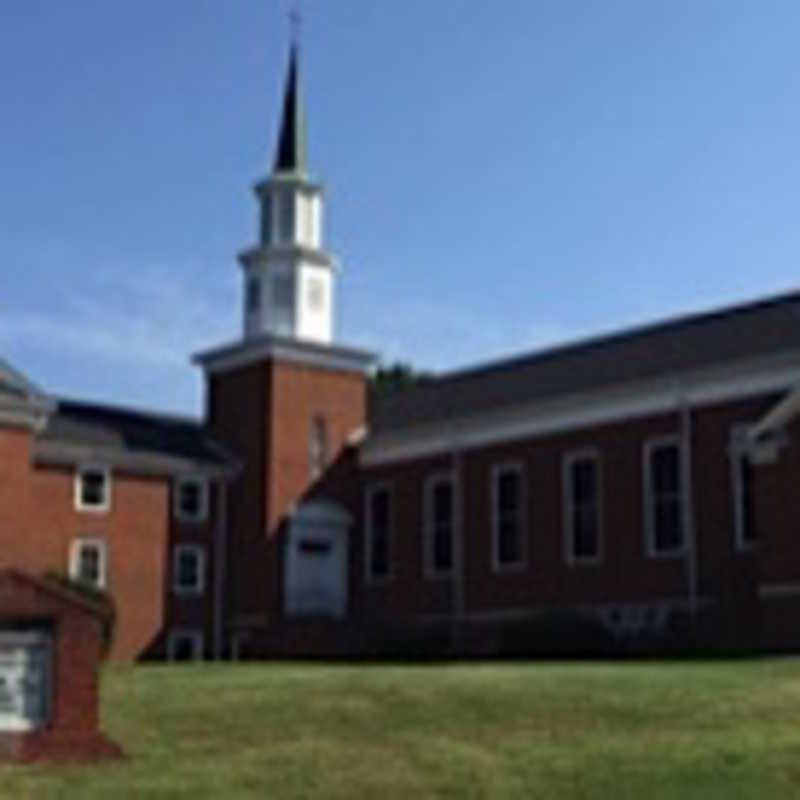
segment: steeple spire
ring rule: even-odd
[[[307,156],[305,122],[305,116],[300,86],[299,65],[299,47],[296,37],[291,44],[289,66],[284,97],[282,116],[274,168],[274,173],[287,173],[304,176],[307,172]]]

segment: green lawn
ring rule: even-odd
[[[627,798],[800,798],[800,660],[708,663],[564,664],[501,664],[441,666],[330,666],[296,665],[109,668],[104,675],[104,728],[125,747],[130,757],[123,764],[91,768],[0,768],[0,793],[5,797],[121,798],[126,797],[420,798],[424,797]]]

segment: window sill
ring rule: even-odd
[[[198,598],[202,597],[205,593],[204,587],[196,588],[192,588],[173,586],[173,594],[179,597]]]
[[[510,574],[527,572],[528,566],[528,561],[523,562],[503,563],[494,563],[492,569],[493,573],[498,574]]]
[[[104,515],[110,512],[111,508],[109,503],[102,505],[85,505],[77,502],[75,506],[75,511],[79,513],[84,513],[94,515]]]

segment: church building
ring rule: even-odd
[[[61,400],[36,387],[15,367],[0,361],[0,564],[37,575],[59,573],[112,595],[118,624],[112,654],[117,660],[300,657],[455,657],[800,650],[800,492],[800,292],[659,322],[390,388],[373,381],[376,355],[336,341],[334,333],[339,262],[324,243],[324,190],[309,170],[298,49],[292,47],[272,173],[254,186],[259,215],[256,243],[239,254],[242,329],[236,340],[193,357],[205,375],[206,405],[203,421]]]

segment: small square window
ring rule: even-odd
[[[73,542],[70,555],[69,574],[73,580],[89,587],[102,590],[106,585],[106,546],[102,540],[92,539],[79,539]]]
[[[75,505],[78,510],[87,511],[104,512],[110,509],[110,472],[107,467],[97,466],[82,466],[77,472],[75,486]]]
[[[207,483],[200,478],[181,478],[177,481],[175,501],[175,515],[180,521],[195,522],[203,522],[207,517],[208,508],[207,495]]]
[[[191,545],[180,545],[175,548],[174,557],[174,590],[176,594],[191,594],[198,595],[203,593],[205,586],[205,577],[204,573],[205,561],[205,553],[203,547]]]

